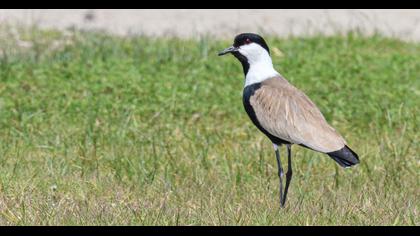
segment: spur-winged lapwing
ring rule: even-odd
[[[255,126],[267,136],[272,141],[275,151],[277,161],[280,184],[280,204],[282,208],[285,203],[289,186],[292,176],[291,149],[291,144],[297,144],[310,149],[327,154],[342,167],[349,167],[359,163],[358,155],[347,146],[346,142],[343,138],[334,128],[329,125],[320,111],[317,107],[306,95],[291,84],[276,71],[273,67],[269,49],[264,39],[260,35],[249,33],[243,33],[235,37],[233,46],[227,48],[219,53],[219,56],[231,53],[241,62],[245,76],[245,84],[243,94],[243,103],[246,111]],[[283,144],[286,145],[288,153],[288,170],[286,174],[286,182],[284,192],[283,191],[283,169],[281,164],[280,155],[278,147]]]

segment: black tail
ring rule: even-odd
[[[355,165],[359,163],[359,159],[357,154],[353,151],[346,145],[343,148],[337,151],[327,153],[331,158],[337,162],[340,166],[345,167],[349,167]]]

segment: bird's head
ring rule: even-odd
[[[270,52],[267,44],[263,38],[259,35],[251,33],[243,33],[235,36],[234,42],[232,46],[225,49],[217,54],[220,56],[225,55],[229,53],[233,54],[242,64],[244,69],[244,73],[246,74],[250,66],[251,65],[259,63],[264,63],[266,62],[271,63]]]

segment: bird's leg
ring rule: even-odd
[[[291,146],[292,145],[288,144],[285,146],[287,147],[288,155],[288,169],[286,175],[286,184],[284,194],[283,202],[281,204],[283,207],[285,203],[287,195],[290,182],[292,178],[292,170],[291,153]]]
[[[278,145],[274,144],[273,144],[276,156],[278,169],[278,173],[280,184],[279,188],[280,192],[280,204],[282,208],[283,206],[282,202],[283,203],[284,202],[283,197],[283,174],[284,176],[283,170],[281,164],[280,155]]]

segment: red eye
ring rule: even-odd
[[[247,44],[251,43],[251,41],[248,37],[245,41],[246,45]]]

